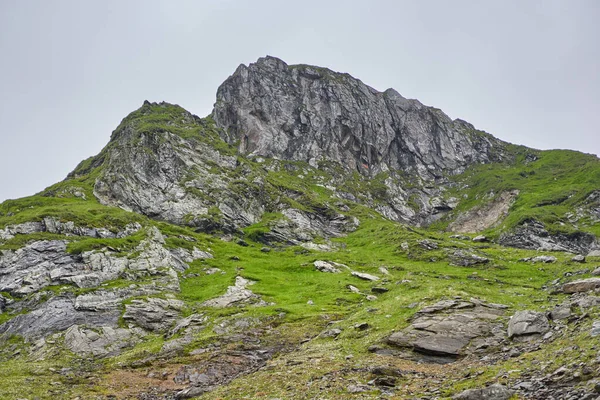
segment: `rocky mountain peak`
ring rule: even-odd
[[[321,161],[334,161],[343,165],[345,169],[371,175],[390,170],[401,170],[415,173],[424,179],[435,179],[446,173],[459,173],[470,164],[497,161],[506,157],[505,143],[475,129],[469,124],[459,120],[453,121],[442,111],[405,98],[393,89],[380,92],[347,74],[338,73],[325,68],[307,65],[289,65],[277,58],[268,56],[246,66],[242,65],[219,87],[213,117],[218,127],[224,130],[223,137],[227,142],[238,144],[240,152],[252,156],[263,156],[307,162],[315,166]]]

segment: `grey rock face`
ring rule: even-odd
[[[95,228],[76,226],[73,221],[62,222],[55,218],[51,217],[46,217],[40,222],[33,221],[15,225],[10,225],[0,230],[0,240],[8,240],[13,238],[17,234],[30,234],[40,232],[46,232],[58,234],[62,234],[68,236],[85,236],[95,238],[108,238],[125,237],[133,234],[141,229],[141,225],[137,223],[128,224],[123,231],[115,233],[103,227]]]
[[[143,331],[109,327],[96,327],[93,329],[86,328],[78,325],[74,325],[65,332],[64,342],[66,347],[75,353],[84,356],[96,356],[100,357],[116,355],[123,349],[132,346],[139,341],[140,336],[143,336]]]
[[[171,299],[166,300],[158,298],[150,298],[146,300],[133,300],[131,303],[126,305],[126,310],[122,317],[126,320],[132,321],[142,328],[152,331],[159,332],[165,332],[172,326],[179,317],[184,305],[183,301]]]
[[[510,320],[508,326],[508,337],[511,338],[521,336],[539,335],[547,332],[550,328],[547,317],[544,313],[526,310],[524,311],[519,311],[514,314]]]
[[[50,300],[34,310],[26,314],[19,315],[0,326],[0,336],[20,335],[28,339],[34,339],[45,336],[52,333],[63,331],[74,325],[80,324],[87,324],[91,326],[104,326],[115,327],[120,316],[120,311],[116,310],[103,312],[79,311],[74,308],[74,300],[70,298],[62,298],[58,297]]]
[[[595,236],[591,234],[583,232],[576,232],[572,234],[551,234],[547,231],[542,223],[538,221],[528,221],[513,231],[502,234],[499,239],[499,244],[505,246],[546,251],[564,251],[576,253],[587,254],[591,251],[600,247]]]
[[[247,196],[227,189],[230,180],[225,173],[211,171],[212,166],[231,171],[236,167],[236,157],[223,155],[210,145],[197,140],[188,140],[171,132],[139,132],[133,122],[124,122],[115,132],[111,140],[111,145],[103,156],[104,173],[97,180],[95,186],[95,195],[102,203],[119,207],[176,223],[203,226],[209,222],[206,218],[210,207],[217,206],[222,214],[225,221],[236,226],[245,226],[258,221],[264,210],[256,196]],[[206,123],[185,110],[180,109],[180,117],[172,121],[173,131],[205,127]],[[137,111],[142,114],[152,112],[156,108],[173,106],[166,104],[148,104]],[[214,193],[214,200],[195,194],[208,189]]]
[[[513,394],[513,392],[504,386],[499,384],[494,384],[485,388],[465,390],[459,394],[452,397],[453,400],[508,400]]]
[[[117,257],[109,250],[85,252],[76,256],[66,252],[67,241],[37,241],[15,251],[2,251],[0,255],[0,291],[5,291],[17,296],[30,294],[50,285],[73,284],[81,288],[94,288],[103,282],[123,277],[134,279],[146,275],[163,276],[162,283],[174,290],[178,290],[178,279],[175,271],[183,271],[188,268],[187,263],[175,254],[183,254],[186,261],[210,257],[210,254],[197,249],[192,252],[184,250],[171,252],[164,247],[164,238],[156,228],[150,228],[148,232],[148,238],[142,241],[135,251],[140,254],[135,258]]]
[[[290,66],[277,58],[265,57],[248,66],[242,65],[219,87],[213,116],[218,126],[225,129],[225,139],[232,144],[239,140],[241,153],[309,162],[313,165],[322,160],[337,161],[350,171],[358,171],[371,175],[390,170],[410,171],[425,179],[437,178],[442,171],[459,172],[472,163],[490,161],[501,157],[503,143],[488,135],[473,134],[474,128],[468,123],[458,120],[453,121],[441,111],[422,105],[419,101],[406,99],[391,88],[381,93],[346,74],[341,74],[322,68],[302,65]]]
[[[496,321],[504,314],[503,306],[483,303],[479,301],[467,301],[445,300],[422,309],[417,313],[410,326],[403,330],[392,334],[387,340],[388,344],[398,347],[408,348],[418,353],[428,355],[455,358],[491,347],[497,346],[503,337],[503,324]]]

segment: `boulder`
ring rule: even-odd
[[[586,279],[566,283],[562,286],[562,291],[568,294],[585,292],[594,290],[600,287],[600,278],[590,278]]]
[[[511,318],[508,325],[508,337],[510,338],[523,336],[538,335],[543,334],[550,330],[550,326],[547,317],[545,313],[527,310],[516,312]]]
[[[352,271],[351,275],[359,278],[365,280],[372,281],[376,281],[380,280],[380,278],[376,276],[370,274],[353,271]]]
[[[321,272],[332,273],[340,273],[341,271],[332,264],[328,262],[318,260],[313,263],[313,264],[317,270]]]

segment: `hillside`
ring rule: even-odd
[[[565,150],[542,151],[506,143],[462,120],[452,120],[440,110],[405,98],[391,88],[381,93],[349,75],[309,65],[289,65],[271,56],[241,66],[218,88],[213,114],[200,118],[174,104],[145,102],[115,129],[107,146],[96,156],[81,162],[66,179],[35,195],[0,204],[0,398],[162,399],[317,398],[527,399],[595,399],[600,376],[596,355],[599,324],[600,252],[600,162],[596,156]]]

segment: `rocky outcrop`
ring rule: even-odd
[[[586,292],[594,290],[600,288],[600,278],[587,278],[589,279],[578,280],[566,283],[562,287],[562,291],[568,294]]]
[[[553,234],[549,233],[541,222],[533,220],[529,220],[512,231],[504,233],[500,236],[499,243],[504,246],[545,251],[565,251],[577,254],[587,254],[593,251],[600,249],[600,245],[593,234],[578,231],[569,234],[557,233]]]
[[[19,315],[1,325],[0,326],[0,338],[9,337],[12,335],[19,335],[31,340],[46,336],[52,333],[64,331],[74,325],[80,325],[116,327],[121,313],[117,310],[111,310],[103,312],[89,311],[79,311],[75,309],[74,303],[74,299],[69,297],[57,297],[48,301],[29,313]]]
[[[141,327],[150,331],[161,332],[165,332],[172,327],[176,320],[180,319],[180,314],[184,307],[183,301],[172,299],[149,298],[145,300],[134,300],[125,306],[125,312],[122,319],[132,322]]]
[[[260,296],[256,295],[249,289],[246,287],[257,283],[239,276],[237,276],[234,285],[228,287],[226,293],[221,296],[204,302],[203,306],[207,307],[222,308],[230,307],[236,305],[251,304],[259,306],[262,305],[266,305],[266,303],[260,299]]]
[[[130,347],[136,344],[145,333],[140,330],[133,330],[121,328],[105,327],[95,327],[93,329],[78,325],[74,325],[65,332],[64,342],[65,347],[77,354],[83,356],[90,356],[103,357],[116,355],[123,349]]]
[[[78,226],[72,221],[63,222],[53,217],[45,217],[39,222],[35,221],[19,224],[6,226],[4,229],[0,229],[0,240],[9,240],[20,234],[24,235],[42,232],[46,232],[68,236],[84,236],[94,238],[121,238],[132,235],[143,227],[138,223],[127,224],[123,230],[115,233],[108,229],[103,227],[93,228],[92,227]]]
[[[171,252],[164,247],[164,238],[157,228],[147,229],[147,236],[132,252],[138,256],[133,258],[117,256],[111,250],[89,251],[76,256],[67,252],[67,241],[56,240],[44,241],[36,241],[16,251],[9,250],[3,251],[0,256],[0,291],[4,291],[16,296],[22,296],[33,293],[51,285],[74,285],[81,288],[93,288],[106,281],[122,278],[134,280],[139,277],[150,275],[161,276],[164,286],[170,286],[171,290],[178,290],[178,279],[175,271],[183,271],[188,268],[187,263],[175,254],[183,255],[184,260],[190,262],[195,259],[211,257],[210,254],[196,249],[191,252],[182,249]]]
[[[275,57],[265,57],[248,66],[242,65],[219,87],[213,116],[218,126],[224,129],[224,138],[230,143],[239,142],[239,150],[244,154],[310,162],[315,167],[320,160],[336,161],[349,171],[359,171],[370,176],[389,170],[410,171],[424,179],[440,177],[443,172],[458,173],[471,164],[502,159],[504,143],[488,135],[476,132],[472,125],[460,120],[452,120],[440,110],[425,106],[416,100],[406,99],[393,89],[379,92],[347,74],[336,73],[325,68],[302,65],[289,65]]]
[[[498,321],[503,314],[506,307],[502,305],[488,304],[478,301],[444,300],[420,310],[412,321],[410,326],[403,330],[392,334],[387,340],[388,344],[398,347],[411,349],[415,352],[427,355],[440,357],[455,358],[474,352],[481,352],[498,345],[503,340],[503,324]]]

